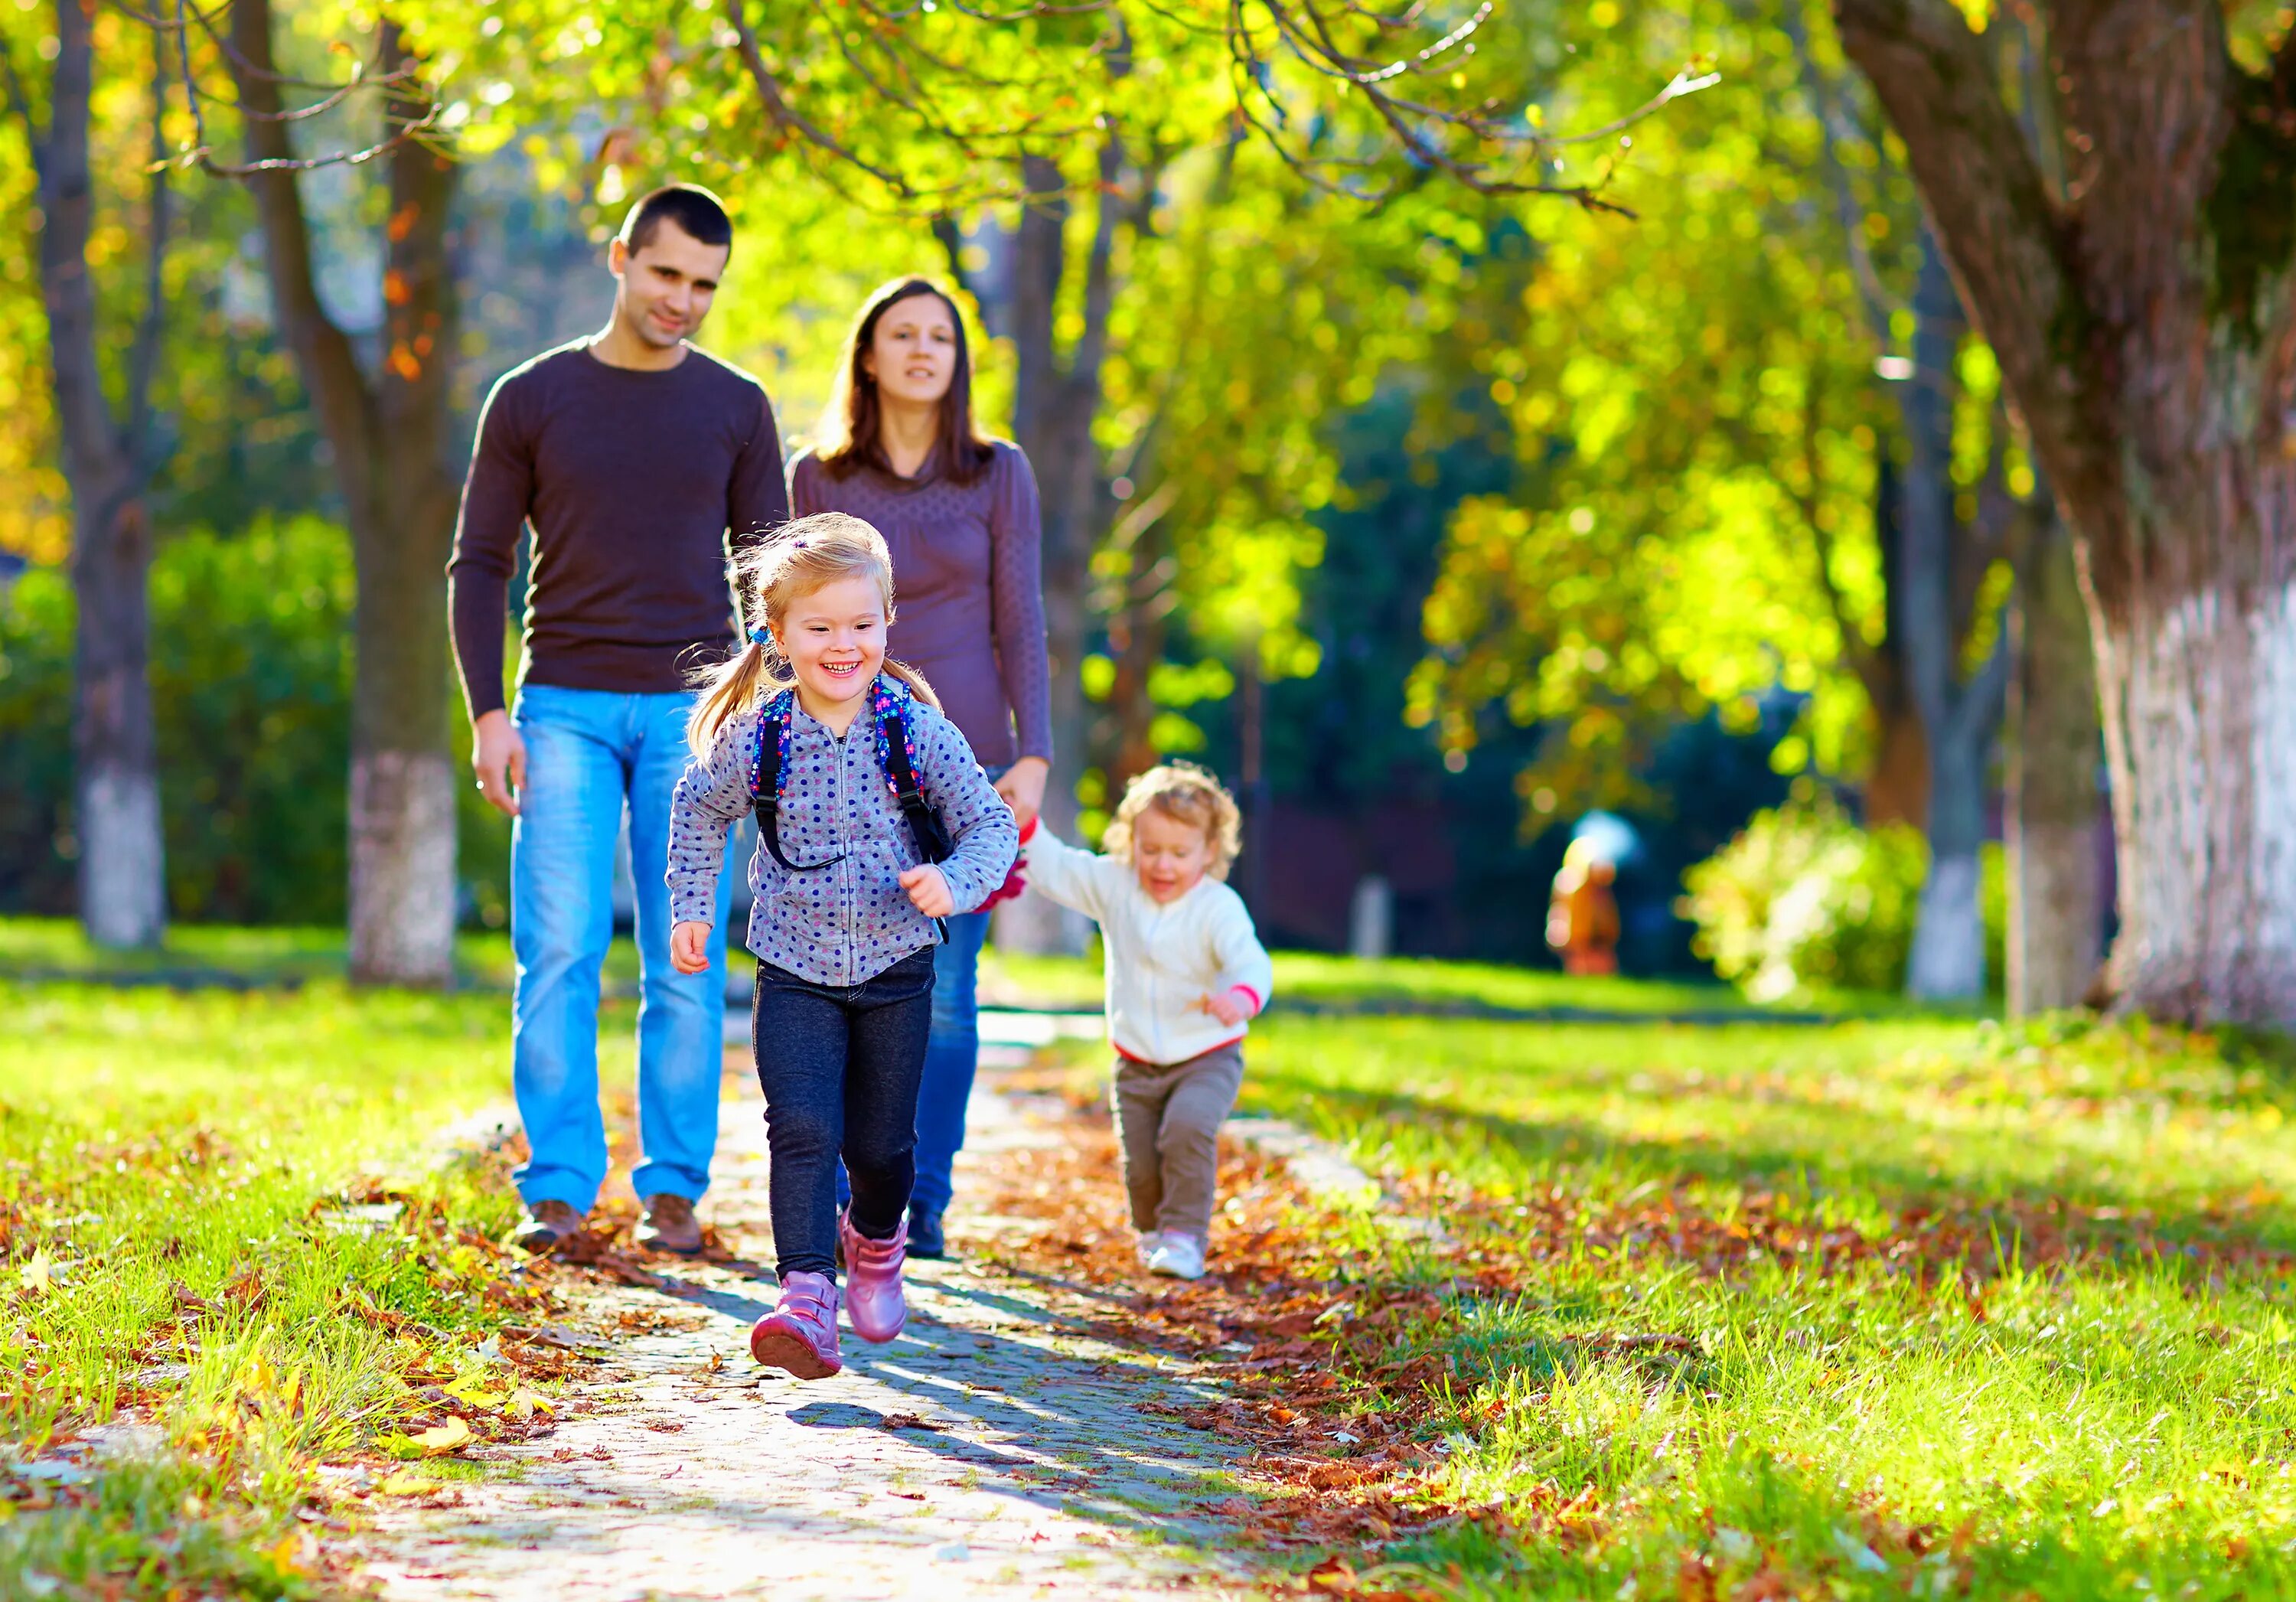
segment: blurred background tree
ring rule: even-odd
[[[1841,803],[1826,828],[1927,827],[1926,864],[1998,833],[1992,711],[1943,780],[1909,651],[1926,628],[1931,685],[1997,710],[2010,553],[1969,533],[2033,487],[1988,357],[1948,306],[1923,324],[1919,209],[1820,12],[1718,6],[1497,10],[1334,36],[1349,62],[1404,61],[1384,88],[1307,70],[1274,49],[1279,7],[1195,31],[1160,6],[1016,12],[640,6],[603,15],[541,0],[396,7],[383,23],[302,0],[242,0],[192,40],[212,175],[181,175],[160,405],[176,444],[151,486],[155,704],[171,910],[180,917],[358,921],[361,850],[398,862],[365,972],[434,978],[450,923],[500,921],[505,828],[469,800],[436,608],[452,495],[477,399],[500,371],[604,319],[603,241],[630,198],[674,177],[723,192],[740,239],[708,342],[767,379],[794,441],[816,416],[849,311],[883,277],[924,269],[955,279],[981,341],[984,410],[1028,446],[1045,487],[1062,764],[1054,821],[1092,833],[1125,777],[1167,754],[1205,760],[1242,787],[1252,818],[1240,882],[1278,940],[1539,961],[1546,886],[1574,831],[1618,830],[1629,969],[1696,967],[1681,877],[1804,776]],[[68,908],[77,813],[48,719],[73,614],[52,584],[63,489],[50,468],[14,477],[0,525],[27,563],[0,625],[0,748],[31,783],[0,809],[10,905]],[[1948,990],[1985,983],[1982,875],[1942,915],[1907,895],[1959,964]],[[348,775],[371,749],[452,780],[438,797],[353,806]],[[369,93],[291,124],[236,114],[322,98],[265,75],[348,82],[337,40],[369,64]],[[1920,944],[1912,927],[1827,967],[1871,976]],[[0,448],[51,464],[59,448],[36,407]],[[1905,511],[1925,493],[1943,544],[1909,566]],[[0,306],[37,335],[21,275],[0,254]],[[149,37],[130,33],[105,70],[149,75]],[[1923,457],[1902,401],[1938,398]],[[0,366],[37,379],[37,353],[9,338]],[[203,153],[182,111],[168,128],[180,161]],[[1421,95],[1423,145],[1385,118]],[[999,936],[1052,944],[1073,931],[1013,924]],[[381,146],[357,173],[329,159]],[[20,15],[24,59],[45,46]]]

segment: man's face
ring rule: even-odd
[[[618,238],[610,247],[610,267],[619,282],[617,298],[617,317],[628,332],[653,349],[670,349],[693,335],[706,317],[730,252],[730,246],[703,245],[667,218],[661,218],[647,243],[634,251]]]

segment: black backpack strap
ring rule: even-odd
[[[778,793],[781,778],[781,742],[792,711],[785,704],[777,716],[769,711],[760,719],[758,752],[750,776],[750,791],[760,837],[775,863],[790,872],[816,871],[842,861],[842,855],[815,864],[800,866],[791,862],[783,852],[778,834]]]

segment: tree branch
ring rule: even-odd
[[[2112,504],[2120,472],[2109,407],[2096,390],[2094,316],[2072,267],[2072,224],[2054,206],[2026,137],[2001,98],[1984,45],[1949,0],[1833,0],[1845,50],[1868,76],[1899,135],[1962,295],[1992,346],[2043,466],[2073,507],[2101,509]]]
[[[232,70],[242,103],[258,114],[247,119],[243,136],[251,159],[245,174],[257,203],[275,308],[282,334],[294,356],[323,430],[343,463],[350,483],[365,482],[373,396],[348,338],[326,312],[316,283],[310,229],[295,175],[299,168],[285,124],[264,114],[280,111],[280,93],[273,62],[271,0],[236,0],[231,12]]]
[[[987,306],[980,290],[964,263],[964,242],[959,224],[951,213],[939,212],[931,219],[931,227],[933,236],[942,248],[951,279],[958,289],[985,311]]]
[[[168,105],[168,53],[164,35],[153,34],[152,110],[144,309],[134,335],[127,369],[126,420],[123,442],[139,492],[160,464],[152,446],[155,414],[152,400],[162,345],[166,308],[164,274],[170,225],[171,196],[165,126]]]
[[[1821,164],[1834,200],[1838,225],[1848,250],[1863,309],[1878,348],[1885,353],[1890,348],[1890,314],[1905,308],[1903,298],[1892,295],[1881,280],[1866,241],[1846,164],[1841,159],[1832,86],[1825,82],[1809,46],[1808,30],[1799,0],[1784,0],[1780,22],[1792,47],[1804,92],[1808,95],[1821,137]]]

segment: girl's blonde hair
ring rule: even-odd
[[[1173,760],[1148,770],[1132,778],[1103,840],[1109,856],[1127,863],[1132,860],[1134,825],[1142,813],[1152,809],[1202,833],[1212,852],[1210,876],[1224,881],[1241,848],[1241,813],[1235,800],[1210,772],[1193,763]]]
[[[865,579],[877,586],[889,628],[894,618],[894,582],[890,558],[883,538],[871,524],[849,514],[832,512],[796,520],[744,555],[735,567],[743,612],[752,625],[777,632],[793,604],[830,584],[849,579]],[[696,674],[694,681],[701,694],[690,718],[687,733],[691,749],[703,753],[727,723],[796,682],[792,670],[769,638],[763,643],[752,637],[731,661]],[[921,701],[938,709],[940,704],[922,674],[888,656],[883,670],[905,682]]]

